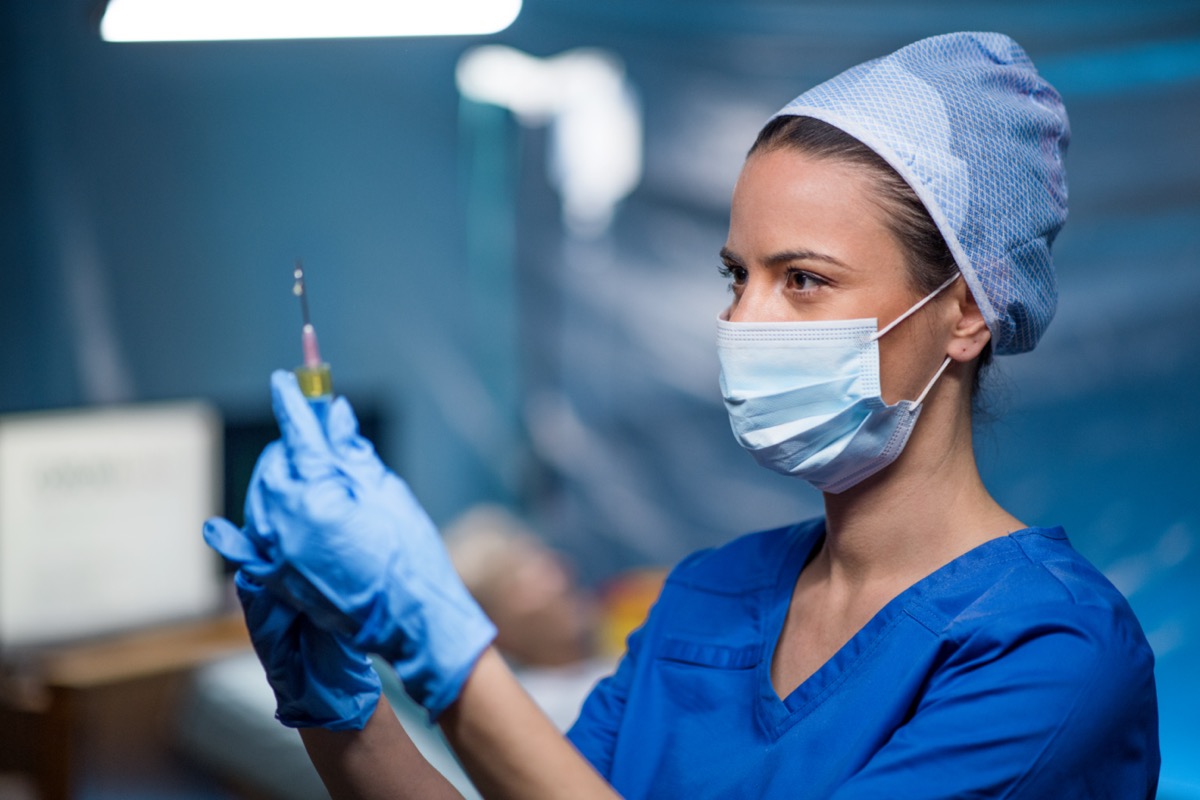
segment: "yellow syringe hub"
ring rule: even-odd
[[[332,396],[333,392],[331,369],[329,364],[323,362],[313,366],[298,366],[293,370],[302,393],[306,398],[313,399],[328,398]]]

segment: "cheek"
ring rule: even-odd
[[[883,400],[891,405],[902,400],[915,400],[933,377],[946,354],[938,346],[938,335],[926,321],[918,318],[909,318],[879,340],[880,372]]]

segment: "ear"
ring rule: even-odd
[[[964,280],[958,280],[949,288],[953,302],[953,321],[947,342],[946,354],[956,362],[965,363],[977,358],[991,338],[990,331],[976,302]]]

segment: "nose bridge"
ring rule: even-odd
[[[739,297],[729,312],[728,322],[770,322],[785,321],[790,318],[788,305],[775,276],[766,270],[750,270],[748,277]]]

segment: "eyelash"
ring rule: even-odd
[[[798,277],[803,279],[805,283],[812,284],[804,288],[793,288],[798,293],[805,294],[815,291],[821,287],[828,285],[828,282],[818,276],[804,270],[796,269],[790,269],[787,273],[788,286],[792,289],[792,282]],[[723,264],[718,267],[719,274],[724,278],[730,281],[729,288],[732,291],[746,280],[746,271],[744,267],[733,265]]]
[[[796,269],[788,271],[787,278],[788,276],[789,286],[795,277],[802,277],[808,283],[812,285],[807,288],[795,288],[798,293],[809,293],[818,289],[823,286],[827,285],[827,281],[807,271]]]
[[[724,278],[730,281],[729,289],[732,290],[735,284],[745,281],[745,269],[739,266],[723,264],[717,267],[719,274]]]

